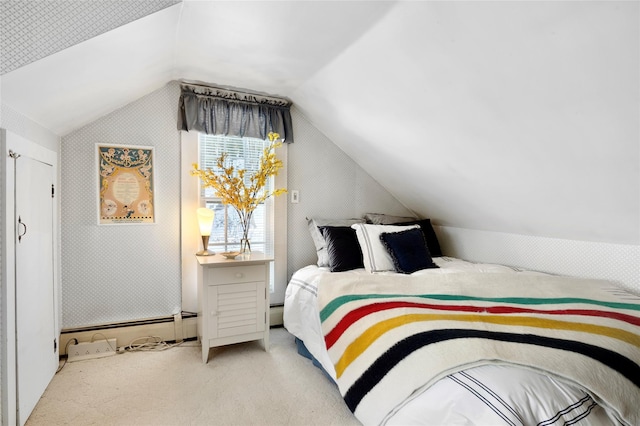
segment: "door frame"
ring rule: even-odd
[[[5,129],[0,129],[0,150],[4,164],[1,177],[0,194],[2,206],[0,218],[1,264],[0,271],[2,282],[1,306],[0,313],[2,343],[0,356],[1,362],[0,399],[2,416],[1,421],[2,425],[14,425],[17,421],[17,401],[16,362],[15,285],[15,240],[16,224],[14,194],[14,184],[15,160],[8,153],[12,151],[22,156],[26,156],[52,165],[56,191],[59,185],[58,158],[57,153],[9,131]],[[61,329],[60,310],[60,299],[59,224],[59,196],[56,196],[53,212],[53,227],[54,297],[55,320],[54,329],[59,339]],[[58,345],[56,354],[60,354]]]

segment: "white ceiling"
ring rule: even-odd
[[[306,117],[409,208],[444,225],[560,238],[640,245],[640,40],[639,2],[525,2],[233,1],[191,1],[185,0],[2,75],[2,102],[61,136],[174,80],[184,79],[249,89],[288,97]]]

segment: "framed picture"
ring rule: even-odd
[[[98,175],[99,189],[99,224],[155,224],[154,203],[154,165],[153,148],[148,146],[120,146],[97,144]]]

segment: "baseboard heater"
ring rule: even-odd
[[[89,331],[100,331],[115,328],[137,326],[141,326],[151,324],[155,324],[171,322],[175,322],[175,316],[169,316],[165,317],[161,317],[114,323],[95,325],[82,327],[62,329],[62,333],[73,333]],[[183,319],[198,316],[194,313],[186,313],[184,312],[180,314]]]
[[[71,355],[69,348],[73,345],[79,345],[85,343],[116,340],[116,348],[124,347],[136,339],[149,336],[158,337],[167,342],[177,342],[197,338],[196,313],[183,312],[172,316],[145,319],[127,322],[103,324],[85,327],[62,329],[60,343],[60,356]]]
[[[110,341],[110,339],[116,339],[117,348],[125,347],[136,339],[149,336],[159,337],[165,342],[178,342],[197,338],[197,313],[185,312],[171,316],[161,317],[124,322],[65,329],[61,330],[60,345],[60,356],[70,355],[70,346],[101,341]],[[282,326],[283,306],[271,306],[270,311],[270,323],[272,327]],[[89,352],[97,353],[98,348],[93,348]],[[82,352],[86,355],[86,350]]]

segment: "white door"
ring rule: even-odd
[[[16,242],[16,310],[17,392],[18,424],[24,424],[58,368],[54,299],[54,265],[53,236],[54,200],[52,196],[52,185],[55,181],[53,166],[23,155],[16,160],[15,198]]]

